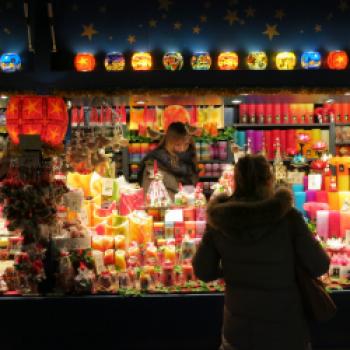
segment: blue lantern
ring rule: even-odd
[[[2,71],[8,73],[14,72],[20,70],[21,66],[21,60],[19,55],[15,53],[4,53],[0,58],[0,66]]]
[[[305,51],[301,56],[301,64],[302,68],[307,69],[319,69],[321,66],[321,55],[319,52],[315,51]]]
[[[107,71],[120,71],[124,70],[125,66],[125,59],[122,53],[118,52],[112,52],[107,54],[105,58],[104,64]]]

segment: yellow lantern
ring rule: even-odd
[[[247,64],[249,69],[252,70],[265,70],[267,66],[268,61],[266,53],[262,51],[252,51],[254,52],[250,52],[247,57]]]
[[[222,52],[218,57],[218,66],[220,70],[233,70],[237,69],[238,65],[238,55],[234,52]]]
[[[151,69],[152,67],[152,57],[150,53],[144,52],[138,52],[133,54],[131,63],[134,70],[139,71],[146,71]]]
[[[279,52],[276,56],[275,60],[277,69],[280,70],[292,70],[295,68],[296,62],[297,61],[296,56],[294,53],[295,52]]]

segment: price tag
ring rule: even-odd
[[[95,264],[96,273],[99,275],[100,274],[104,271],[105,271],[105,267],[103,259],[103,253],[99,251],[93,251],[93,256]]]
[[[321,190],[322,182],[322,175],[320,174],[312,174],[308,175],[308,189],[311,190]]]
[[[166,210],[165,215],[165,222],[183,222],[183,210],[181,209],[172,209],[170,210]]]
[[[111,197],[113,194],[114,179],[112,178],[102,178],[102,195],[105,196]]]

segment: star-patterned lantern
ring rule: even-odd
[[[342,70],[346,68],[348,64],[348,56],[346,52],[344,51],[338,50],[334,50],[336,51],[330,51],[327,57],[327,64],[330,69],[337,70]]]
[[[297,61],[296,56],[294,53],[295,52],[278,52],[275,59],[276,64],[276,68],[279,70],[292,70],[295,68],[296,62]]]
[[[1,55],[0,60],[0,66],[2,71],[6,73],[11,73],[20,70],[21,66],[21,59],[19,55],[15,53],[5,53]]]
[[[307,69],[317,69],[321,67],[322,60],[321,58],[321,54],[317,51],[305,51],[301,56],[301,64],[302,68]]]
[[[233,52],[222,52],[218,57],[218,66],[220,70],[233,70],[237,69],[238,65],[238,57],[237,53]]]
[[[74,61],[74,65],[77,71],[80,72],[89,72],[94,70],[96,63],[96,61],[94,55],[90,53],[78,53],[75,57]]]
[[[163,64],[166,70],[174,71],[177,70],[181,70],[183,66],[183,57],[181,53],[179,52],[167,52],[163,57]]]
[[[19,144],[19,134],[32,135],[40,135],[42,142],[54,147],[61,144],[65,136],[68,123],[68,115],[66,106],[64,101],[61,97],[45,96],[13,96],[10,97],[6,112],[6,127],[11,140],[15,144]]]
[[[150,53],[146,52],[136,52],[138,53],[134,53],[132,57],[132,63],[131,61],[132,66],[135,71],[146,71],[151,70],[152,66],[152,57]]]
[[[208,52],[198,52],[194,53],[191,59],[191,65],[193,70],[209,70],[211,66],[212,61],[210,56]]]
[[[247,57],[247,65],[250,70],[265,70],[267,66],[268,62],[268,59],[266,53],[262,51],[252,51],[254,52],[250,52]]]
[[[120,71],[124,70],[125,66],[125,59],[123,54],[119,52],[109,52],[111,53],[107,53],[107,54],[104,61],[105,69],[108,71]]]

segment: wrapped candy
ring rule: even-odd
[[[162,282],[163,286],[168,287],[173,286],[175,283],[175,278],[174,265],[168,262],[165,262],[162,267],[161,284]]]
[[[137,243],[137,242],[134,241],[130,243],[128,250],[128,266],[131,267],[139,266],[140,264],[140,260],[141,256],[140,253],[140,249]]]
[[[76,293],[81,294],[91,294],[93,291],[95,274],[91,270],[87,269],[85,265],[81,263],[81,265],[78,269],[78,273],[74,280],[74,289]]]
[[[196,252],[196,245],[195,240],[186,235],[183,240],[181,246],[181,251],[180,255],[181,257],[181,261],[185,261],[190,262],[195,254]]]
[[[168,244],[163,247],[163,258],[164,262],[170,264],[175,265],[176,263],[176,248],[175,244]]]
[[[117,293],[119,286],[119,281],[118,276],[115,272],[105,271],[104,271],[97,277],[95,285],[95,289],[97,293]]]
[[[205,195],[203,193],[203,187],[201,183],[199,183],[196,185],[195,194],[195,200],[194,204],[196,208],[205,208],[207,203]]]
[[[176,206],[180,206],[180,207],[188,205],[188,197],[184,190],[184,189],[181,183],[179,185],[178,192],[175,194],[174,199],[174,203]]]
[[[167,207],[171,205],[171,200],[167,190],[166,189],[162,179],[163,179],[163,176],[158,172],[157,165],[157,161],[155,161],[154,164],[154,172],[151,176],[153,179],[150,184],[146,197],[146,204],[150,207]]]

